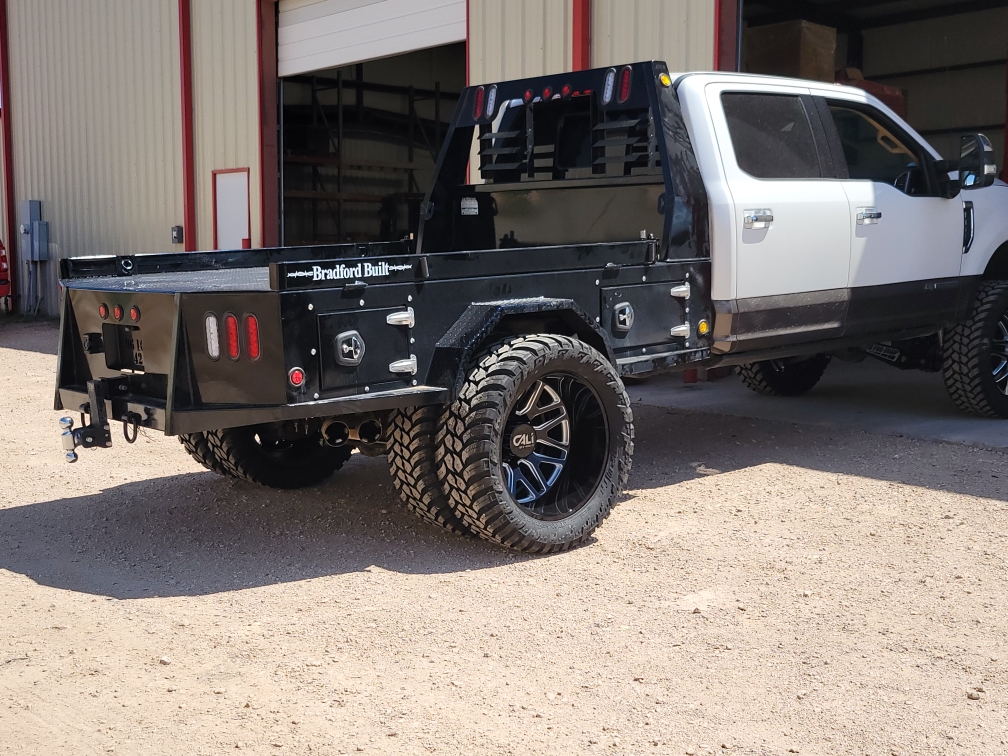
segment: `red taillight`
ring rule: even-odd
[[[484,97],[484,88],[481,86],[476,88],[473,112],[473,118],[477,120],[482,116]]]
[[[566,98],[571,96],[572,90],[571,86],[569,84],[565,84],[561,89],[561,93],[562,97]]]
[[[123,315],[123,308],[119,305],[115,305],[113,311],[114,317],[117,321],[122,319]]]
[[[240,349],[239,328],[237,319],[233,314],[227,313],[224,317],[224,322],[225,340],[227,356],[232,360],[237,360],[240,355]]]
[[[107,319],[109,311],[107,304],[103,303],[99,305],[98,312],[102,319]]]
[[[531,101],[533,97],[533,90],[529,89],[525,91],[524,96],[524,102],[527,103]]]
[[[257,319],[254,315],[248,314],[245,317],[245,328],[247,351],[248,356],[250,360],[257,360],[261,355],[260,346],[259,326]]]
[[[620,104],[626,102],[629,97],[631,89],[631,80],[632,70],[630,66],[625,66],[620,73],[619,87],[618,92],[617,99]]]
[[[300,387],[305,382],[305,375],[304,370],[298,367],[295,367],[290,370],[288,375],[290,384],[295,387]]]
[[[542,95],[542,101],[548,101],[552,96],[552,89],[548,86],[543,89]]]
[[[141,316],[140,309],[135,305],[130,308],[130,317],[133,322],[138,322]]]

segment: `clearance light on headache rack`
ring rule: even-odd
[[[561,94],[563,98],[567,98],[571,96],[572,90],[571,86],[568,84],[564,84],[561,90]]]
[[[481,86],[476,88],[473,112],[474,121],[480,119],[482,115],[484,99],[484,88]]]
[[[226,313],[223,320],[226,352],[229,359],[236,360],[240,357],[240,344],[238,320],[234,314]]]
[[[494,85],[489,88],[486,99],[485,114],[488,118],[492,117],[494,113],[496,103],[497,91],[497,86]]]
[[[616,70],[614,69],[609,69],[605,75],[602,99],[602,104],[607,105],[612,102],[615,88]]]
[[[531,89],[527,89],[524,94],[523,99],[526,104],[531,101],[533,97],[533,92]]]
[[[665,87],[670,87],[672,82],[668,73],[663,72],[659,76],[659,80],[661,84]]]
[[[619,90],[617,96],[617,101],[621,104],[626,102],[629,97],[631,89],[631,83],[632,69],[630,66],[626,66],[621,69],[620,73]]]
[[[542,101],[548,101],[552,96],[552,88],[548,86],[543,89],[542,95]]]
[[[205,317],[206,350],[209,357],[213,360],[218,360],[220,356],[219,322],[216,315],[212,313],[207,313]]]

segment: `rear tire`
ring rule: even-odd
[[[952,399],[961,410],[976,415],[997,418],[1008,418],[1008,281],[986,281],[980,286],[970,318],[956,325],[946,336],[944,343],[943,374],[945,385]]]
[[[827,354],[818,354],[811,357],[794,361],[774,360],[762,361],[739,366],[739,373],[744,384],[750,389],[760,394],[774,396],[798,396],[808,392],[818,383],[831,360],[831,356]]]
[[[469,534],[468,530],[455,513],[443,491],[438,477],[435,450],[435,439],[441,412],[441,406],[423,406],[395,411],[390,419],[387,457],[393,483],[407,507],[424,521],[456,534]]]
[[[226,468],[216,456],[206,437],[206,433],[198,432],[190,434],[180,434],[179,440],[189,454],[193,458],[208,470],[223,476],[233,477],[232,473]]]
[[[328,478],[348,460],[353,450],[348,446],[333,448],[322,444],[320,434],[293,441],[286,441],[275,436],[270,426],[246,426],[206,432],[206,438],[216,457],[228,473],[236,477],[271,488],[292,489],[314,485]]]
[[[519,551],[539,553],[561,552],[585,542],[610,512],[626,482],[631,466],[634,432],[631,405],[619,376],[603,355],[585,343],[566,336],[536,335],[510,339],[487,353],[470,372],[456,400],[444,410],[437,436],[438,473],[444,490],[458,517],[477,535]]]

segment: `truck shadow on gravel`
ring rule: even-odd
[[[209,594],[355,572],[372,567],[408,574],[442,574],[495,567],[527,559],[477,539],[449,535],[423,523],[402,507],[389,479],[384,460],[356,456],[324,485],[293,492],[270,490],[205,473],[184,474],[113,486],[99,493],[0,510],[0,568],[22,574],[43,585],[122,599]],[[639,406],[635,466],[624,499],[638,491],[668,487],[707,475],[729,474],[770,463],[895,482],[1008,502],[1008,456],[1000,452],[902,438]],[[674,513],[680,503],[673,487],[660,505]],[[599,531],[619,527],[620,510]]]

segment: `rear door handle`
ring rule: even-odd
[[[858,225],[873,225],[878,224],[882,217],[882,212],[874,207],[857,208],[856,215],[856,221]]]
[[[767,207],[762,209],[749,209],[743,211],[743,220],[744,228],[749,229],[760,229],[769,227],[774,220],[773,211]]]

